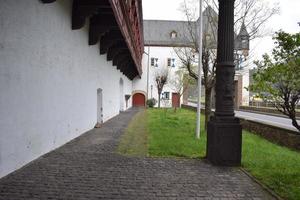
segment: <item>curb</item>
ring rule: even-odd
[[[279,200],[285,200],[282,198],[273,191],[268,187],[262,183],[252,175],[244,169],[241,167],[238,168],[251,179],[256,183],[259,185],[272,196],[276,199]]]
[[[270,113],[266,112],[258,111],[249,110],[241,108],[242,109],[237,109],[237,111],[248,112],[253,113],[266,115],[278,117],[282,117],[287,119],[291,119],[287,116],[282,114]],[[300,120],[300,117],[297,117],[296,115],[296,119],[299,120]]]

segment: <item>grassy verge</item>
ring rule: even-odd
[[[182,109],[178,109],[175,114],[174,109],[147,109],[148,119],[148,123],[147,121],[149,132],[148,144],[149,148],[148,151],[150,156],[174,157],[178,157],[199,158],[205,156],[206,146],[206,138],[204,135],[204,130],[202,129],[201,131],[203,138],[202,140],[195,140],[195,126],[196,116],[193,111]],[[203,122],[202,125],[203,128]]]
[[[148,109],[147,111],[137,115],[130,124],[128,129],[122,140],[121,144],[119,148],[120,152],[125,152],[125,154],[140,155],[151,155],[149,156],[170,157],[201,158],[205,156],[206,148],[206,135],[203,129],[201,131],[202,136],[200,140],[195,140],[195,124],[196,116],[195,112],[183,109],[179,109],[176,113],[171,109],[167,110],[161,109]],[[276,193],[285,199],[292,200],[300,200],[300,153],[271,143],[264,139],[248,132],[244,131],[243,136],[242,167],[249,172],[260,181],[271,189]],[[202,128],[204,127],[202,121]]]
[[[244,132],[243,137],[242,166],[255,177],[267,186],[278,194],[285,199],[296,200],[300,199],[300,153],[291,150],[284,147],[279,146],[268,141],[256,135],[252,134],[248,132]]]
[[[147,154],[147,115],[146,111],[141,111],[135,115],[129,124],[127,128],[125,133],[121,138],[117,151],[119,153],[124,155],[135,156],[146,156]]]

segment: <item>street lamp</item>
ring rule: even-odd
[[[234,76],[235,72],[234,59],[234,0],[219,0],[219,9],[218,32],[217,64],[216,69],[216,84],[215,88],[216,92],[216,107],[214,115],[208,123],[207,142],[207,157],[210,162],[216,165],[227,166],[239,166],[241,163],[242,127],[240,124],[239,119],[235,117],[234,108]]]

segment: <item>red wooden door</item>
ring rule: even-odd
[[[137,93],[133,95],[133,101],[132,103],[134,107],[142,106],[145,107],[145,95],[141,93]]]
[[[180,97],[178,93],[172,93],[172,107],[180,107]]]

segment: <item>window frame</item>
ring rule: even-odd
[[[170,67],[171,67],[171,63],[172,59],[171,58],[167,58],[167,66]]]
[[[155,64],[155,58],[153,57],[151,57],[150,62],[150,66],[154,66]]]

